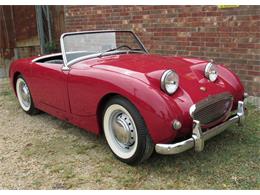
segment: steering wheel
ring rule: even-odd
[[[122,45],[120,46],[119,46],[115,48],[110,49],[103,52],[99,55],[100,57],[103,56],[104,53],[113,51],[117,50],[121,48],[125,48],[124,47],[129,49],[130,50],[134,50],[132,48],[126,45]]]
[[[120,45],[122,46],[118,46],[118,47],[114,49],[116,50],[122,48],[129,48],[127,49],[132,50],[132,48],[126,45]]]

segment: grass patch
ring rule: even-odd
[[[92,143],[93,144],[87,144],[81,145],[83,144],[77,144],[73,146],[75,148],[75,152],[78,154],[86,154],[89,149],[93,149],[97,147],[97,145]]]
[[[13,95],[11,91],[9,90],[7,91],[2,91],[1,94],[3,96],[12,96]]]
[[[136,167],[126,165],[115,158],[106,143],[104,137],[97,137],[65,122],[59,120],[46,114],[42,114],[30,117],[23,112],[16,112],[19,108],[17,101],[6,82],[4,87],[1,82],[0,107],[3,111],[0,120],[1,130],[0,142],[3,153],[0,153],[0,160],[1,164],[0,171],[0,178],[4,178],[0,183],[0,188],[6,186],[10,189],[121,189],[260,189],[260,111],[248,104],[248,114],[244,127],[234,125],[221,134],[206,142],[204,151],[198,154],[192,150],[177,155],[167,156],[155,154],[146,162]],[[11,181],[18,181],[15,177],[19,177],[19,184]]]

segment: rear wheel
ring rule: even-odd
[[[145,160],[149,158],[152,153],[154,149],[154,145],[152,142],[147,130],[146,126],[142,117],[138,111],[133,104],[124,98],[117,96],[109,101],[106,106],[104,110],[103,119],[103,127],[105,136],[107,141],[110,148],[117,158],[124,162],[132,165],[140,163]]]
[[[16,91],[18,100],[21,107],[27,114],[32,114],[30,115],[36,114],[40,111],[34,107],[33,99],[32,99],[29,88],[24,78],[20,75],[19,75],[16,80]]]

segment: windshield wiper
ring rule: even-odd
[[[133,49],[130,47],[126,45],[123,45],[119,46],[115,48],[110,49],[103,52],[98,56],[101,57],[106,53],[110,52],[115,51],[121,48],[125,48],[124,47],[128,49],[129,50],[121,50],[121,52],[126,52],[127,53],[131,52],[144,53],[140,50],[142,49]]]

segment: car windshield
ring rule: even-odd
[[[99,56],[116,54],[121,53],[142,53],[146,52],[146,51],[142,44],[139,40],[135,35],[135,34],[130,31],[102,31],[98,32],[92,32],[68,33],[63,36],[61,40],[63,42],[62,46],[63,54],[66,59],[66,63],[71,63],[78,60],[83,59],[90,57],[95,57]]]

